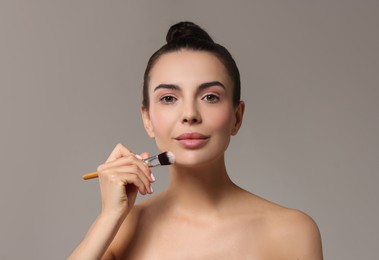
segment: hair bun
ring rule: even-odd
[[[176,41],[190,39],[194,39],[212,42],[213,43],[214,42],[207,32],[197,25],[191,22],[180,22],[176,24],[172,26],[171,26],[167,34],[166,39],[167,43],[175,42]]]

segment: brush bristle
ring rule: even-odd
[[[175,157],[173,153],[171,152],[166,152],[162,153],[158,155],[158,159],[161,165],[170,165],[175,163]]]

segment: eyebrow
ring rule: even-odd
[[[208,88],[214,86],[218,86],[223,88],[224,89],[225,89],[225,85],[218,81],[212,81],[210,82],[206,82],[199,85],[198,88],[200,90]],[[160,89],[181,90],[180,89],[180,87],[178,85],[174,84],[166,84],[162,83],[164,84],[159,84],[158,86],[154,88],[154,92]]]

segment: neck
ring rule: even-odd
[[[168,189],[165,194],[169,199],[172,205],[174,205],[176,209],[187,212],[192,212],[197,214],[201,212],[210,212],[210,210],[218,211],[222,208],[222,204],[235,186],[230,179],[227,173],[223,157],[212,164],[200,167],[187,167],[176,165],[171,166],[170,171],[170,184]]]

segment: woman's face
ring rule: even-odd
[[[194,165],[201,166],[221,158],[229,144],[230,136],[236,134],[241,124],[244,107],[243,101],[238,107],[234,107],[232,102],[233,88],[232,83],[224,66],[213,54],[202,51],[181,50],[181,51],[164,54],[158,60],[150,72],[149,91],[150,105],[149,110],[142,108],[142,114],[146,130],[150,136],[154,138],[160,151],[172,151],[175,155],[177,164],[184,165]]]

